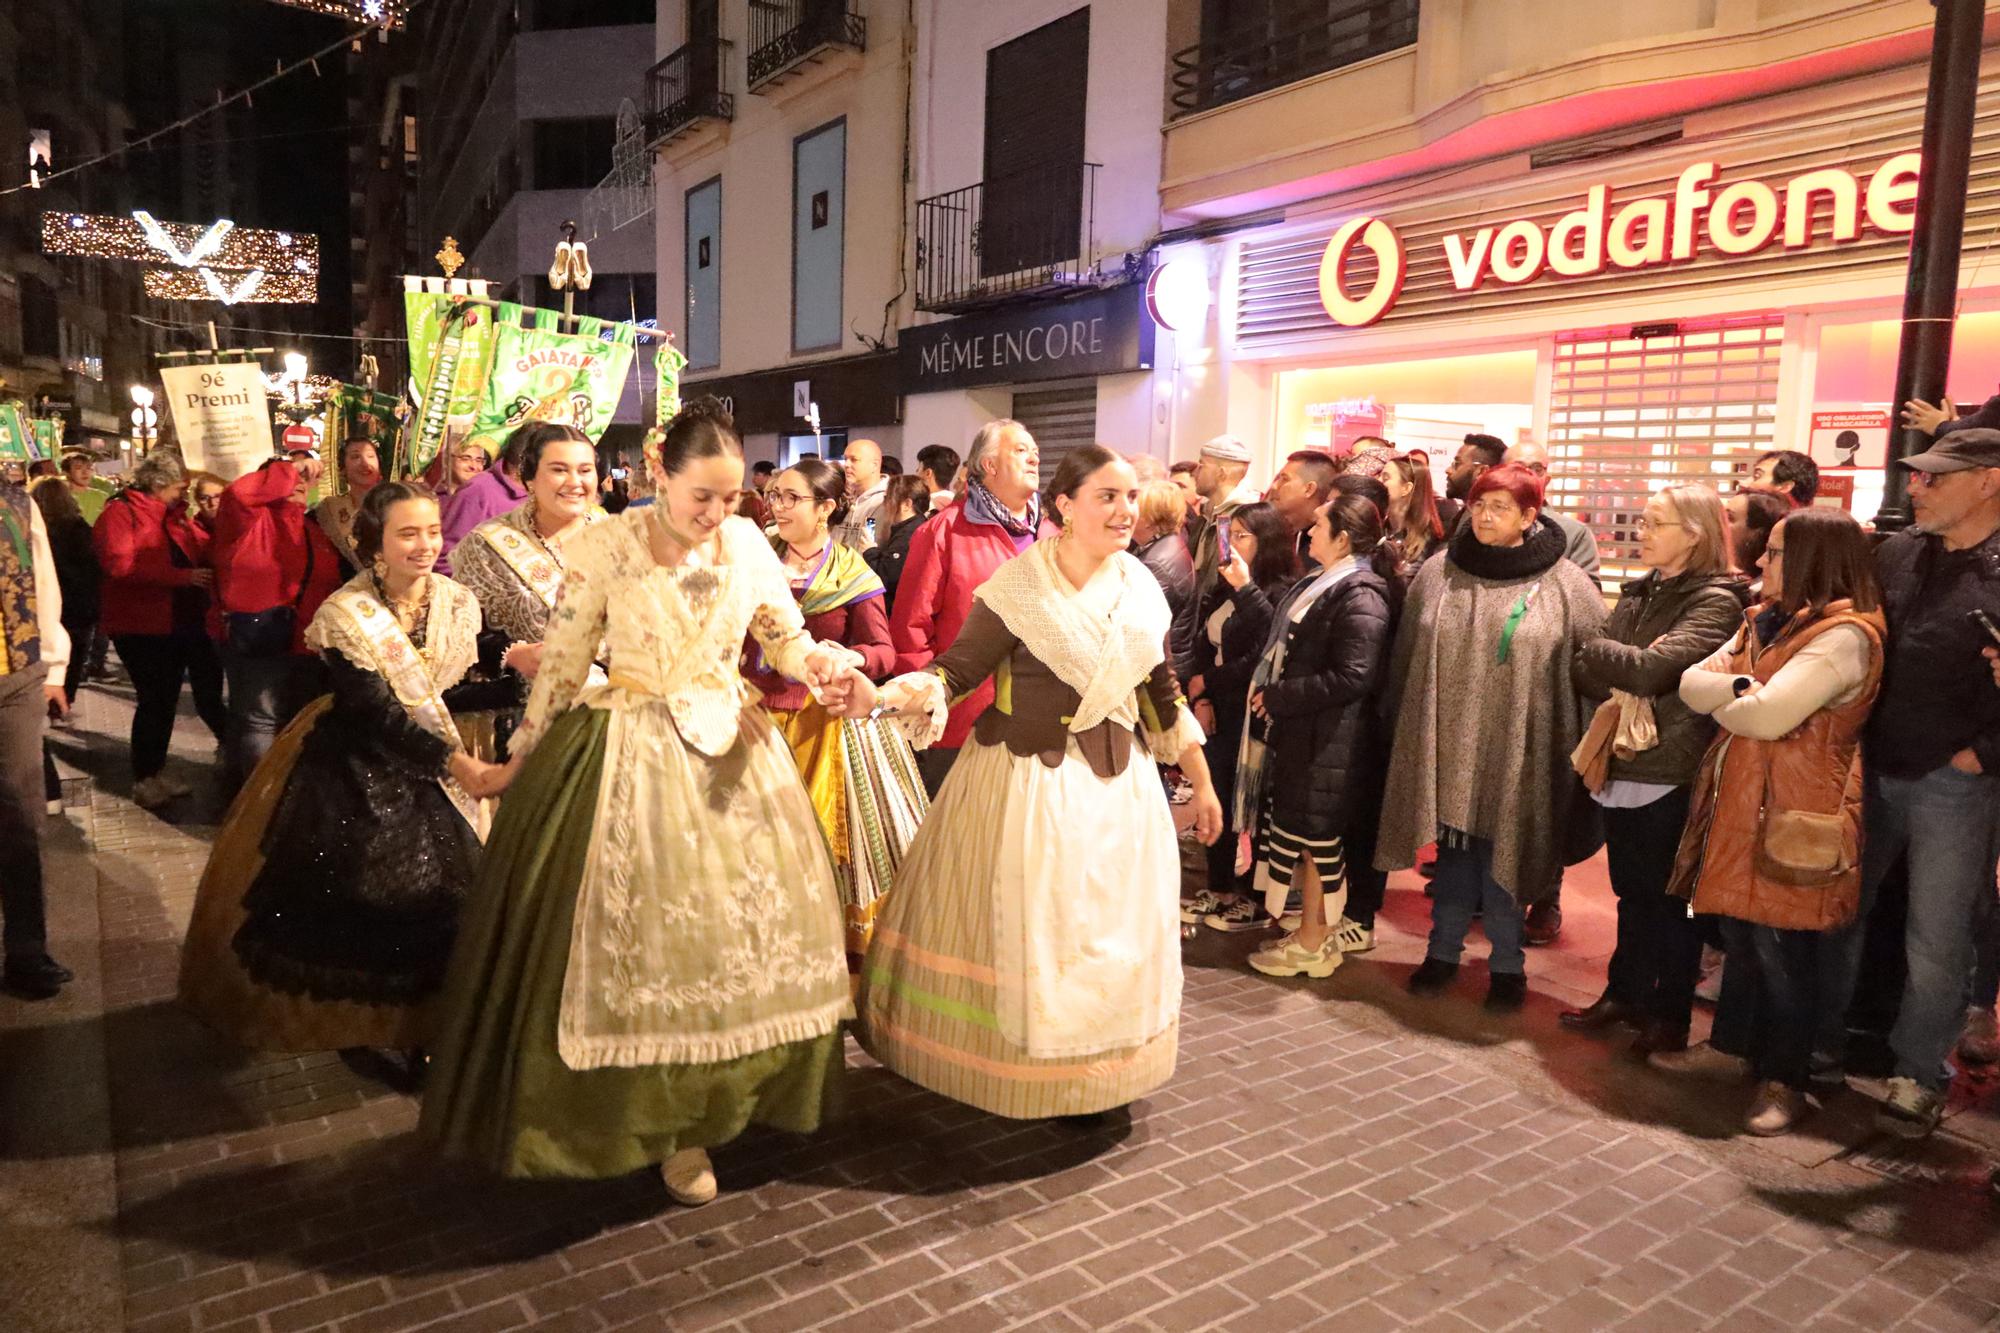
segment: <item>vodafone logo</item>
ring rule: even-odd
[[[1440,245],[1455,290],[1474,292],[1489,284],[1521,286],[1552,272],[1561,277],[1589,276],[1611,269],[1633,271],[1691,261],[1705,250],[1730,258],[1752,255],[1776,243],[1789,250],[1858,241],[1868,229],[1890,235],[1913,232],[1919,156],[1911,151],[1892,157],[1863,181],[1841,167],[1804,172],[1777,188],[1755,179],[1717,186],[1721,168],[1715,161],[1692,164],[1680,174],[1672,195],[1632,200],[1613,212],[1609,185],[1591,186],[1582,205],[1547,226],[1522,218],[1443,237]],[[1377,322],[1392,309],[1407,279],[1407,253],[1396,228],[1377,217],[1351,218],[1330,238],[1319,268],[1319,291],[1326,313],[1342,327],[1361,328]],[[1347,274],[1352,256],[1363,247],[1377,258],[1377,274],[1366,292],[1351,291]]]
[[[1349,220],[1334,233],[1323,255],[1319,272],[1319,287],[1322,305],[1336,322],[1346,327],[1365,327],[1384,317],[1399,295],[1407,277],[1407,255],[1402,239],[1392,226],[1377,218],[1363,216]],[[1356,249],[1364,247],[1375,255],[1378,267],[1373,285],[1358,297],[1349,294],[1344,277],[1348,261]]]

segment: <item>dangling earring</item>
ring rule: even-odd
[[[1065,513],[1062,518],[1060,533],[1060,538],[1066,538],[1072,533],[1073,527],[1073,515]]]

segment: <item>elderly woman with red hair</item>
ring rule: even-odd
[[[1440,560],[1426,562],[1411,585],[1390,671],[1400,690],[1376,864],[1389,870],[1411,867],[1419,848],[1435,839],[1439,848],[1428,955],[1408,983],[1416,993],[1436,993],[1451,986],[1472,918],[1479,912],[1490,946],[1488,1009],[1515,1010],[1525,998],[1523,907],[1549,885],[1562,865],[1584,859],[1602,839],[1571,757],[1585,730],[1586,710],[1571,681],[1572,662],[1582,644],[1598,636],[1607,613],[1594,580],[1565,559],[1565,534],[1543,515],[1542,482],[1522,465],[1501,465],[1482,474],[1467,496],[1464,520]]]

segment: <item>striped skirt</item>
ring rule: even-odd
[[[974,741],[965,746],[882,905],[862,977],[858,1036],[872,1056],[914,1083],[995,1114],[1021,1119],[1095,1113],[1124,1105],[1166,1083],[1176,1067],[1179,997],[1178,846],[1155,766],[1140,753],[1116,779],[1098,779],[1075,751],[1057,768]],[[1038,1057],[1007,1033],[1052,1012],[1060,1016],[1061,1054]],[[1077,978],[1051,1005],[1046,979],[1052,974]],[[1015,948],[997,948],[1001,933],[1012,935]],[[1107,1033],[1102,1045],[1074,1034]]]
[[[1256,883],[1272,916],[1283,916],[1292,895],[1296,870],[1301,863],[1310,861],[1316,869],[1327,904],[1325,911],[1327,922],[1336,924],[1346,901],[1346,867],[1344,842],[1338,837],[1321,840],[1307,840],[1285,830],[1272,819],[1267,811],[1260,820],[1256,843]]]

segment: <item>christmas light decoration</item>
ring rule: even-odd
[[[373,23],[387,22],[393,28],[403,27],[403,13],[409,8],[410,0],[273,0],[277,3],[314,13],[358,22]]]
[[[274,272],[254,268],[248,273],[223,271],[203,267],[196,269],[148,269],[144,275],[144,288],[149,297],[165,300],[216,300],[228,305],[243,303],[313,303],[317,298],[317,278],[311,274]]]
[[[206,265],[217,269],[264,270],[268,273],[298,274],[316,281],[319,265],[318,238],[312,234],[239,227],[226,219],[209,224],[161,223],[142,211],[131,217],[45,212],[41,220],[42,250],[51,255],[158,263],[164,260],[184,269]]]

